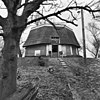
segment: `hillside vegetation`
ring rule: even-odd
[[[20,88],[24,85],[29,83],[32,82],[32,84],[38,84],[39,89],[37,97],[37,100],[100,100],[100,60],[98,59],[87,59],[87,64],[85,65],[83,61],[83,58],[78,58],[73,57],[75,58],[62,58],[62,60],[66,62],[66,67],[62,66],[60,61],[56,58],[43,58],[41,62],[38,58],[26,58],[18,59],[18,76],[17,80],[18,88]],[[40,64],[42,63],[43,65]]]

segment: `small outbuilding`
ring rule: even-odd
[[[80,46],[77,40],[73,31],[73,30],[68,27],[64,25],[55,25],[56,27],[54,28],[53,26],[49,25],[44,25],[36,27],[31,30],[27,39],[24,45],[23,46],[26,50],[25,55],[26,57],[39,56],[44,56],[57,57],[66,56],[64,57],[69,56],[75,56],[79,55],[78,47],[79,49],[80,47]]]

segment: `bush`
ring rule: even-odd
[[[39,55],[38,65],[41,66],[45,66],[45,62],[44,59],[40,56]]]

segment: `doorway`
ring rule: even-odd
[[[58,45],[52,45],[52,57],[58,57]]]

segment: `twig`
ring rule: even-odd
[[[26,26],[32,23],[42,19],[46,19],[52,16],[57,16],[57,15],[62,13],[63,12],[70,10],[77,9],[75,8],[79,9],[83,9],[89,12],[100,12],[100,9],[96,10],[93,10],[88,8],[84,6],[74,6],[70,7],[67,7],[61,10],[56,12],[57,13],[52,13],[45,16],[40,17],[36,19],[32,20],[21,26],[18,26],[18,28]],[[69,21],[68,20],[68,22],[69,22]]]
[[[52,22],[47,18],[46,19],[56,30],[56,27],[54,23]],[[35,11],[42,16],[43,17],[44,17],[43,14],[42,15],[39,11]]]
[[[63,21],[67,22],[65,23],[70,23],[76,26],[79,26],[72,21],[69,21],[60,17],[61,16],[56,15],[56,17]]]

